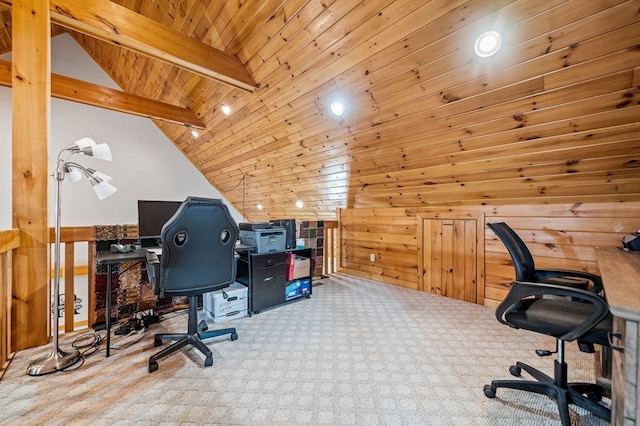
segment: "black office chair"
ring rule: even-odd
[[[603,289],[601,277],[593,274],[582,271],[559,269],[541,269],[536,267],[533,257],[531,253],[524,242],[513,229],[503,222],[497,223],[488,223],[487,225],[500,239],[506,247],[511,257],[513,265],[515,269],[515,281],[538,282],[567,286],[584,289],[591,287],[590,290],[595,293],[601,293]]]
[[[153,286],[154,292],[161,297],[172,296],[189,296],[188,321],[188,333],[156,334],[154,338],[154,346],[160,346],[163,339],[178,341],[149,358],[148,372],[158,370],[158,360],[176,351],[189,344],[199,349],[206,357],[204,365],[209,366],[213,365],[212,352],[202,341],[206,339],[227,334],[231,334],[231,340],[237,340],[238,336],[234,328],[229,328],[207,331],[207,323],[203,320],[198,325],[197,310],[198,295],[227,287],[234,282],[236,275],[235,246],[239,231],[227,208],[220,200],[192,197],[188,197],[163,227],[161,234],[162,253],[159,259],[154,253],[148,251],[147,258],[149,280]]]
[[[510,373],[518,378],[524,369],[537,381],[509,380],[495,380],[483,388],[486,397],[495,398],[497,387],[517,389],[546,395],[556,400],[563,425],[570,426],[569,404],[577,405],[606,420],[610,420],[610,409],[598,403],[602,398],[604,390],[600,385],[588,383],[568,383],[567,365],[564,359],[564,342],[577,341],[579,349],[584,352],[594,353],[594,344],[608,346],[608,335],[612,328],[612,317],[602,291],[602,281],[599,276],[579,271],[552,269],[536,269],[529,251],[514,231],[503,223],[487,224],[504,242],[512,257],[518,278],[512,284],[509,292],[496,310],[496,317],[503,324],[555,337],[557,358],[554,362],[554,373],[551,377],[526,364],[519,362],[509,368]],[[554,352],[540,350],[535,352],[542,357]],[[590,292],[584,289],[589,282],[593,283]],[[532,282],[523,281],[518,277],[529,277]],[[575,277],[584,282],[576,281]]]
[[[497,308],[496,317],[502,323],[515,328],[520,328],[555,337],[557,344],[557,358],[554,362],[554,375],[551,377],[526,364],[519,362],[509,368],[510,373],[519,378],[522,369],[534,377],[537,381],[525,381],[520,379],[506,380],[495,380],[484,386],[485,397],[495,398],[497,388],[511,388],[546,395],[556,400],[563,425],[570,426],[569,404],[577,405],[610,422],[610,409],[598,403],[602,398],[604,390],[600,385],[589,383],[567,383],[567,365],[564,359],[564,341],[577,341],[580,351],[593,352],[593,344],[608,345],[608,335],[612,328],[612,319],[606,300],[602,297],[592,292],[574,288],[542,283],[533,283],[514,281],[506,298]],[[545,298],[549,295],[562,296],[558,298]]]

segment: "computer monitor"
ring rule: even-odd
[[[144,200],[138,200],[138,216],[139,238],[144,239],[160,238],[162,227],[174,214],[182,203],[179,201],[166,201]]]

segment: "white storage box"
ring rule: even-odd
[[[219,323],[246,316],[247,315],[248,291],[247,287],[239,283],[235,282],[230,286],[224,289],[203,294],[203,310],[215,323]]]

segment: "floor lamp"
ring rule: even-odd
[[[89,168],[84,167],[77,163],[66,160],[74,154],[82,154],[111,162],[111,152],[107,144],[96,144],[91,138],[83,138],[71,144],[66,148],[60,151],[57,157],[56,171],[53,175],[56,181],[56,212],[54,258],[54,274],[53,315],[54,319],[53,330],[53,347],[49,355],[36,360],[27,368],[27,373],[32,376],[38,376],[65,369],[77,362],[81,359],[79,351],[75,349],[67,352],[61,350],[58,343],[59,313],[60,258],[61,244],[60,238],[61,218],[61,184],[65,178],[72,182],[80,181],[83,176],[88,178],[97,196],[101,200],[113,194],[117,189],[108,183],[112,179],[108,176]],[[66,158],[62,158],[63,154],[67,154]]]

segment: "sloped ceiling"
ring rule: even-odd
[[[206,126],[195,139],[184,126],[157,120],[156,124],[228,200],[250,220],[289,217],[311,220],[334,219],[337,208],[442,205],[617,201],[640,200],[640,105],[640,1],[494,0],[371,1],[351,0],[274,0],[236,1],[116,0],[117,4],[240,59],[258,87],[250,93],[74,31],[68,31],[119,85],[123,91],[192,110]],[[504,42],[498,54],[485,59],[474,55],[473,46],[478,35],[488,30],[499,30]],[[0,52],[10,50],[10,9],[0,5]],[[346,111],[342,117],[333,116],[328,109],[333,100],[343,100]],[[232,108],[230,117],[220,112],[223,103]],[[295,206],[296,200],[305,202],[302,210]]]

